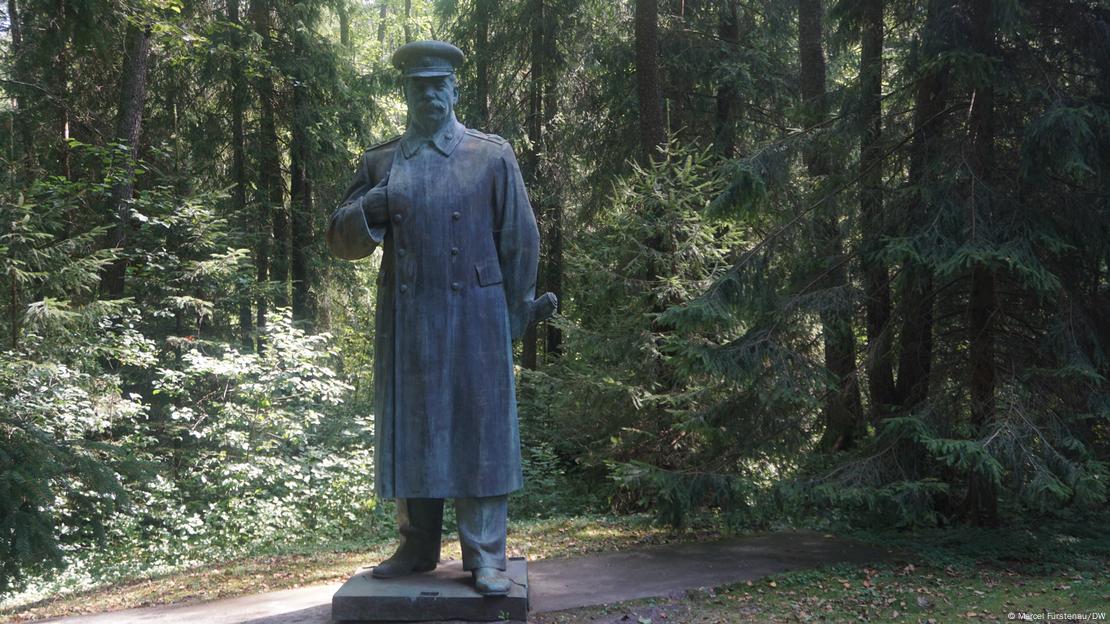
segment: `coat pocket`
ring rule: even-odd
[[[502,283],[502,276],[499,265],[496,261],[488,261],[475,265],[479,285],[483,286],[487,286]]]

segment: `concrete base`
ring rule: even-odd
[[[371,566],[359,570],[332,596],[332,619],[336,622],[399,622],[456,620],[477,621],[526,621],[528,609],[528,582],[526,561],[522,558],[511,558],[506,573],[512,582],[510,593],[503,597],[483,597],[474,590],[471,573],[463,571],[460,561],[441,562],[435,571],[393,579],[376,579],[370,576]]]

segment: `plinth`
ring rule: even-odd
[[[509,594],[502,597],[485,597],[474,591],[471,573],[464,571],[460,561],[441,562],[435,571],[391,579],[378,579],[371,577],[371,567],[359,569],[332,597],[332,619],[336,622],[401,622],[451,620],[486,621],[526,621],[528,608],[528,585],[526,561],[521,557],[509,559],[505,574],[512,582]]]

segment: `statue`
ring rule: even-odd
[[[538,230],[514,153],[505,139],[464,127],[454,116],[459,91],[454,70],[463,62],[463,53],[450,43],[418,40],[397,49],[391,61],[402,73],[409,120],[405,134],[366,150],[346,196],[332,216],[326,235],[328,247],[339,258],[356,260],[383,246],[377,298],[374,377],[376,425],[376,489],[381,498],[396,498],[400,542],[395,554],[372,570],[372,577],[390,578],[434,570],[439,559],[443,498],[455,500],[464,569],[472,573],[476,592],[486,596],[506,596],[511,584],[504,574],[508,493],[523,487],[511,344],[530,324],[552,315],[556,302],[551,293],[534,300],[539,244]]]

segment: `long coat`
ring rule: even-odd
[[[344,201],[332,216],[326,238],[333,254],[351,260],[367,256],[380,244],[385,248],[378,279],[375,346],[376,478],[378,494],[384,498],[452,498],[502,495],[522,487],[522,479],[512,357],[512,340],[522,335],[530,319],[538,262],[538,230],[513,150],[504,139],[465,128],[456,121],[423,145],[410,133],[366,151]],[[358,199],[387,175],[388,223],[368,223]]]

